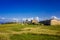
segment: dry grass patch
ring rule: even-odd
[[[10,40],[9,35],[5,33],[0,33],[0,40]]]

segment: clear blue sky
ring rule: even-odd
[[[12,18],[15,17],[19,18],[30,17],[37,17],[35,16],[42,17],[48,17],[48,18],[52,16],[55,16],[60,17],[60,0],[0,0],[0,17]]]

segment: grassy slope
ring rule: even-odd
[[[0,25],[0,35],[2,34],[2,36],[0,36],[0,40],[2,40],[4,37],[2,37],[2,36],[6,36],[6,38],[4,39],[9,40],[9,38],[8,39],[6,35],[8,35],[8,37],[10,37],[11,40],[35,40],[36,39],[36,40],[56,40],[56,39],[59,40],[60,39],[60,26],[22,25],[21,24],[2,24],[2,25]],[[31,33],[31,34],[26,34],[26,33]],[[40,35],[40,34],[43,34],[43,35]],[[6,34],[6,33],[8,33]],[[17,34],[15,35],[15,34]],[[10,36],[10,35],[12,35]],[[58,35],[56,36],[56,35]],[[23,33],[23,34],[22,34]],[[34,34],[34,35],[33,34]],[[2,39],[1,38],[2,38]],[[16,38],[16,39],[15,39]]]
[[[60,40],[60,36],[56,36],[55,34],[55,36],[53,35],[41,34],[24,34],[18,35],[20,34],[15,34],[10,37],[11,39],[12,40]]]

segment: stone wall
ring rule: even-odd
[[[54,19],[53,21],[52,19],[50,24],[53,25],[60,25],[60,20],[58,20]]]
[[[38,21],[36,20],[31,20],[31,23],[36,24],[38,24]]]

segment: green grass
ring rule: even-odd
[[[0,40],[10,40],[8,35],[4,34],[0,34]]]
[[[45,26],[45,25],[25,25],[25,24],[24,25],[21,25],[21,24],[0,24],[0,33],[2,33],[0,34],[0,40],[8,40],[11,39],[11,40],[60,40],[60,26]],[[12,32],[18,32],[19,33],[19,32],[23,32],[22,34],[12,34]],[[38,34],[39,32],[42,32],[43,34]],[[27,33],[27,31],[33,30],[32,31]],[[53,35],[53,34],[59,34],[59,35]],[[5,34],[5,33],[10,33],[10,34]],[[28,28],[28,29],[24,29],[24,28]],[[50,33],[52,31],[52,35]],[[44,33],[47,33],[47,34],[44,34]],[[8,37],[5,36],[8,35]],[[21,30],[22,28],[23,30]],[[43,29],[42,31],[41,29]],[[55,31],[57,31],[57,33]],[[10,38],[7,38],[10,37]],[[31,29],[31,28],[33,28]],[[24,32],[26,32],[24,33]],[[34,33],[36,33],[34,34]],[[47,30],[46,29],[47,29]],[[46,31],[46,32],[45,31]],[[3,34],[2,34],[3,33]],[[27,33],[27,34],[26,33]],[[1,34],[2,34],[2,35]]]
[[[0,24],[0,28],[4,28],[3,29],[5,28],[14,30],[17,29],[28,27],[34,27],[32,28],[39,27],[45,29],[57,30],[60,30],[60,26],[46,26],[42,25],[44,26],[38,25],[27,25],[15,24],[2,24],[1,26]]]
[[[0,26],[0,32],[6,32],[7,30],[16,31],[20,31],[21,28],[23,28],[25,27],[19,24],[3,24],[1,25]]]
[[[60,26],[56,25],[57,26],[43,26],[40,28],[45,29],[55,30],[60,31]]]
[[[60,36],[56,36],[55,34],[55,36],[53,35],[41,34],[24,34],[18,35],[20,34],[15,34],[11,36],[10,39],[13,40],[60,40]]]

